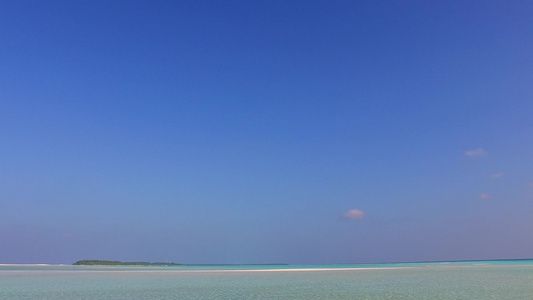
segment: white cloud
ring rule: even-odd
[[[362,219],[365,217],[365,213],[363,211],[355,209],[351,209],[353,210],[350,210],[346,213],[344,215],[345,218],[352,219]]]
[[[472,150],[470,150],[466,151],[465,154],[466,156],[471,157],[478,157],[487,155],[487,153],[484,149],[480,148]]]
[[[491,177],[496,179],[500,179],[504,177],[505,177],[505,173],[494,173],[496,174],[492,174]]]
[[[491,195],[486,193],[483,193],[478,196],[482,199],[487,199],[491,198]]]

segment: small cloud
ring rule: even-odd
[[[492,174],[491,177],[496,179],[500,179],[504,177],[505,177],[505,173],[494,173],[496,174]]]
[[[480,199],[487,199],[491,198],[491,195],[486,193],[483,193],[479,195]]]
[[[355,209],[351,209],[353,210],[350,210],[346,213],[344,215],[345,218],[350,219],[362,219],[365,217],[365,213],[363,211]]]
[[[484,149],[480,148],[478,149],[470,150],[465,152],[465,155],[469,157],[478,157],[487,155],[487,153]]]

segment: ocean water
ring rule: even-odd
[[[18,300],[23,299],[190,299],[455,299],[533,299],[533,261],[529,260],[493,261],[363,265],[287,266],[198,266],[176,267],[114,267],[39,265],[0,265],[0,299]]]

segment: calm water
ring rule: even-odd
[[[0,266],[0,299],[16,300],[21,299],[223,299],[455,299],[533,299],[533,261],[503,261],[401,264],[312,266],[239,266],[155,267],[95,267],[73,266]],[[302,269],[305,271],[294,271],[286,269]],[[319,271],[309,269],[328,269]]]

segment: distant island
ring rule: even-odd
[[[153,263],[149,262],[124,262],[118,261],[98,260],[81,260],[76,262],[72,265],[76,265],[99,266],[182,266],[183,264],[176,263],[158,262]]]
[[[185,264],[170,262],[172,263],[164,262],[153,262],[155,263],[147,262],[124,262],[120,261],[98,260],[80,260],[72,264],[74,265],[95,266],[160,266],[158,267],[165,266],[252,266],[289,265],[285,263],[274,263],[252,264]]]

